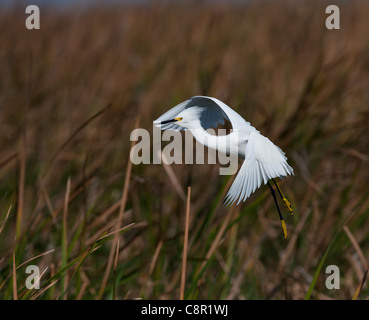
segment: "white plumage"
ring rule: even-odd
[[[216,98],[203,96],[195,96],[186,101],[179,104],[168,111],[154,121],[155,125],[164,130],[168,129],[177,130],[190,130],[196,140],[210,148],[223,152],[229,152],[244,160],[244,161],[226,197],[225,201],[230,205],[237,201],[237,204],[247,199],[262,183],[267,184],[269,180],[277,177],[281,178],[294,174],[293,169],[287,162],[285,153],[246,121],[236,112],[228,106]],[[206,130],[210,128],[216,128],[219,124],[224,125],[224,119],[227,119],[232,124],[232,132],[225,136],[210,135]]]

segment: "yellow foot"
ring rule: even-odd
[[[293,214],[293,210],[290,203],[287,198],[283,197],[283,199],[282,199],[284,203],[285,206],[292,216]]]
[[[283,234],[285,239],[287,239],[288,234],[287,233],[287,228],[284,220],[280,220],[281,222]]]

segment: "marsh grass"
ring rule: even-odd
[[[363,1],[340,2],[342,30],[330,31],[325,29],[325,2],[305,1],[303,6],[296,6],[293,1],[261,1],[244,5],[200,4],[195,11],[191,4],[149,4],[144,6],[98,7],[61,11],[41,8],[43,22],[39,31],[27,31],[24,27],[24,10],[18,7],[0,12],[0,285],[0,299],[178,299],[182,294],[184,299],[367,299],[369,291],[366,280],[369,244],[369,172],[368,168],[369,78],[369,4]],[[219,176],[218,165],[133,165],[129,163],[130,135],[138,115],[141,127],[152,131],[152,121],[172,106],[196,94],[215,96],[231,106],[286,152],[297,176],[282,180],[280,185],[294,208],[294,216],[285,216],[289,234],[287,242],[282,237],[277,213],[268,188],[261,187],[244,205],[228,208],[221,204],[234,177]],[[325,266],[334,264],[340,267],[341,290],[325,289]],[[39,289],[27,289],[25,268],[31,264],[38,265],[42,274]],[[185,220],[188,225],[188,236],[185,281],[182,285]],[[186,189],[191,186],[190,220],[186,220]],[[354,216],[344,225],[354,211]]]

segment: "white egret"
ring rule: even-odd
[[[199,96],[195,96],[186,101],[179,104],[168,111],[154,121],[154,124],[164,130],[170,129],[175,130],[190,130],[196,140],[210,148],[212,148],[224,153],[229,153],[235,155],[244,160],[242,165],[232,185],[229,190],[225,200],[229,205],[233,204],[238,198],[237,205],[242,201],[245,201],[263,182],[269,186],[278,211],[282,226],[283,233],[285,238],[287,237],[286,225],[279,208],[273,187],[270,185],[269,180],[273,181],[282,200],[288,211],[293,214],[290,203],[284,196],[279,186],[274,178],[281,178],[294,174],[293,169],[287,162],[285,153],[246,121],[236,112],[221,101],[213,97]],[[210,128],[216,128],[219,124],[224,125],[224,119],[228,120],[232,126],[232,132],[226,135],[220,136],[209,134],[206,130]]]

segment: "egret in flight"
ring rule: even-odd
[[[189,130],[198,142],[210,148],[215,149],[221,152],[235,155],[244,160],[244,161],[236,177],[225,198],[225,202],[230,205],[237,201],[237,206],[241,201],[245,201],[263,183],[268,185],[276,205],[281,223],[284,237],[287,238],[287,232],[286,225],[278,205],[274,189],[269,182],[269,180],[273,181],[282,200],[288,211],[293,214],[290,203],[283,194],[278,184],[273,178],[282,178],[290,175],[294,175],[293,168],[287,163],[287,159],[284,152],[267,138],[260,134],[250,123],[246,121],[236,112],[224,103],[216,98],[203,96],[195,96],[179,104],[168,111],[154,121],[155,125],[163,130]],[[224,124],[224,119],[228,120],[232,126],[232,132],[226,135],[220,136],[209,134],[206,130]]]

